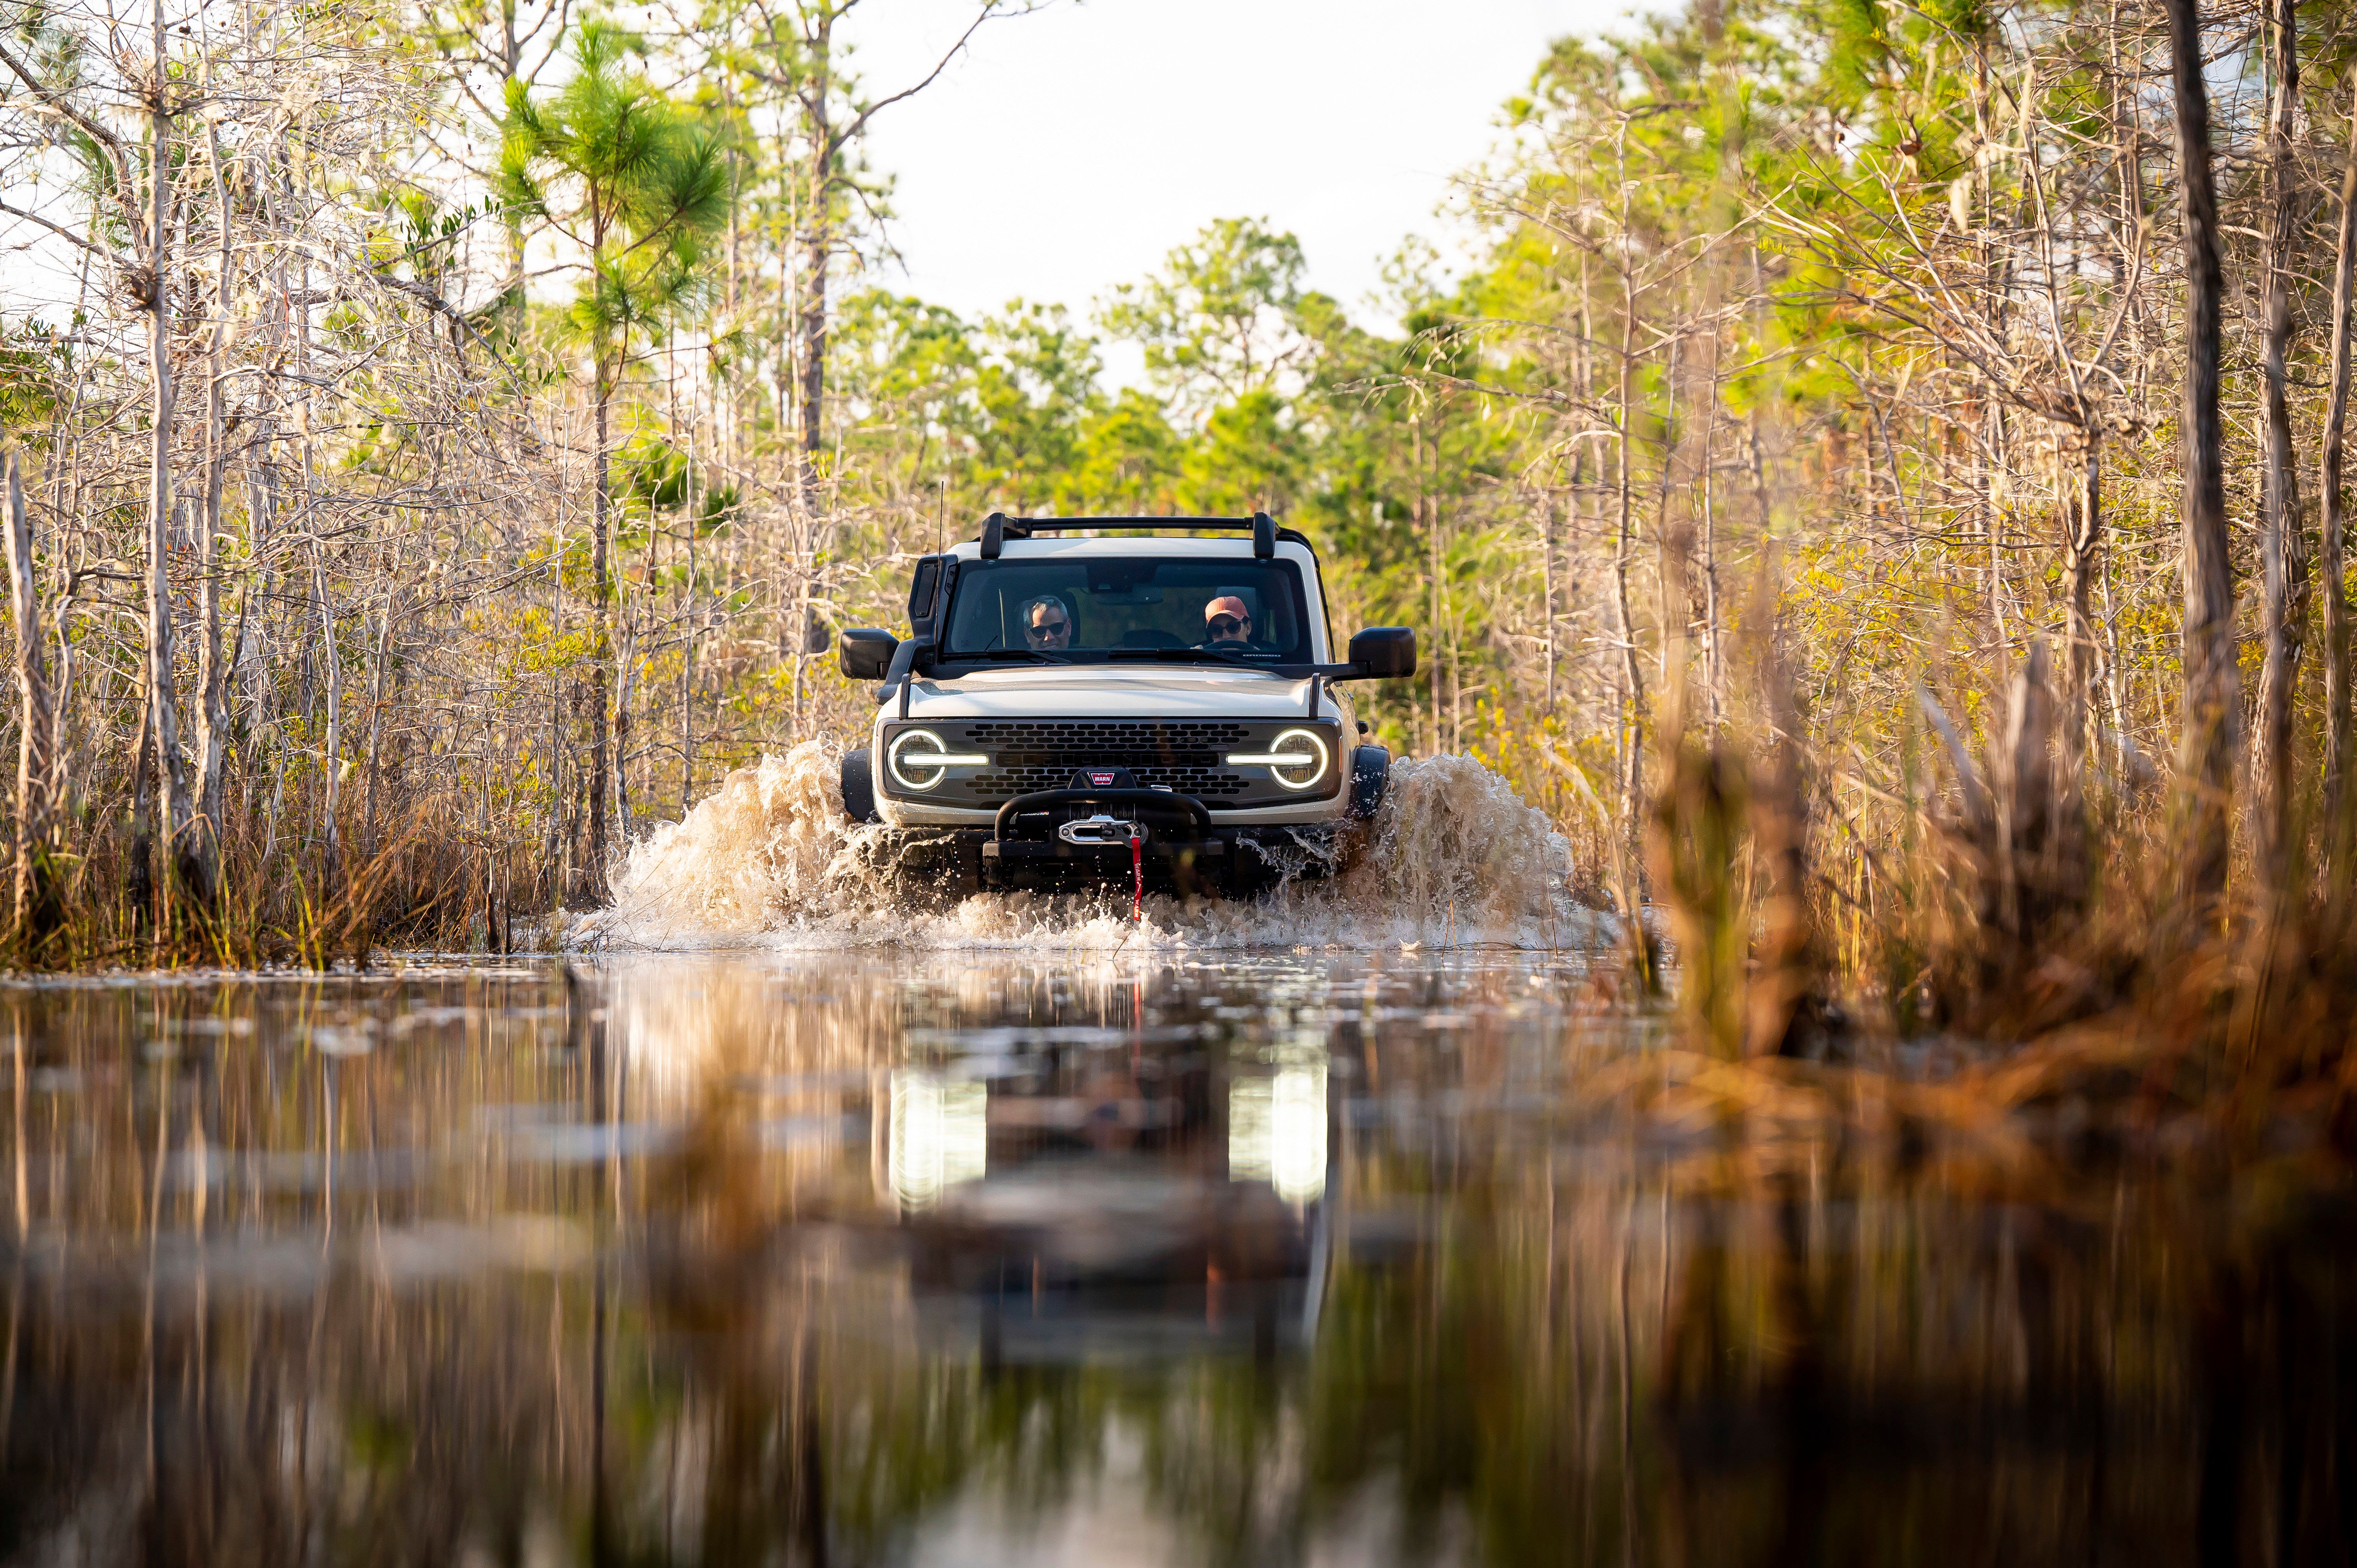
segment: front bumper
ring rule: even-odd
[[[942,811],[949,821],[909,820],[915,814],[866,796],[867,753],[846,757],[846,803],[857,795],[888,831],[869,845],[892,866],[895,882],[909,894],[956,897],[987,888],[1127,886],[1142,872],[1149,888],[1189,895],[1249,896],[1281,881],[1318,878],[1337,870],[1354,830],[1373,820],[1384,791],[1390,757],[1379,746],[1361,746],[1351,756],[1348,793],[1277,812],[1212,811],[1202,800],[1172,791],[1118,785],[1051,790],[1017,797],[990,811]],[[1146,830],[1133,854],[1126,824],[1132,821]]]
[[[1243,896],[1284,879],[1319,879],[1332,869],[1340,824],[1327,823],[1288,828],[1213,828],[1209,833],[1185,839],[1152,834],[1141,845],[1135,868],[1128,845],[1077,845],[1056,838],[975,836],[981,885],[987,888],[1052,887],[1094,885],[1126,886],[1140,869],[1149,889],[1208,896]]]
[[[885,847],[910,886],[957,893],[1010,889],[1074,890],[1103,886],[1127,889],[1139,871],[1148,891],[1196,897],[1246,897],[1285,879],[1318,879],[1330,873],[1337,862],[1344,822],[1327,822],[1287,827],[1216,827],[1208,833],[1186,838],[1149,832],[1135,866],[1127,844],[1073,844],[1053,836],[998,837],[989,829],[911,829],[894,835],[899,843]]]

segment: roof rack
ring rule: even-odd
[[[1254,535],[1254,555],[1262,559],[1273,556],[1275,543],[1282,539],[1309,546],[1309,539],[1296,530],[1278,527],[1265,511],[1246,517],[1108,516],[1041,518],[1009,518],[995,511],[985,520],[977,540],[983,558],[998,558],[1005,538],[1030,538],[1039,532],[1057,532],[1107,528],[1143,528],[1192,532],[1248,531]]]

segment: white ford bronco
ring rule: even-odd
[[[917,563],[909,600],[910,637],[858,628],[842,634],[842,669],[850,679],[882,682],[869,746],[843,758],[842,795],[854,821],[885,825],[881,844],[903,886],[957,896],[978,888],[1110,882],[1185,893],[1247,895],[1287,874],[1317,875],[1332,864],[1340,832],[1374,813],[1388,778],[1389,753],[1371,744],[1337,682],[1412,675],[1416,661],[1414,632],[1393,627],[1361,631],[1336,662],[1317,559],[1307,539],[1261,513],[1247,519],[1132,518],[1011,519],[992,513],[975,539]]]

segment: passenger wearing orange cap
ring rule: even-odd
[[[1208,649],[1247,649],[1252,647],[1253,621],[1243,600],[1238,596],[1226,595],[1213,597],[1205,607],[1207,639],[1201,647]]]

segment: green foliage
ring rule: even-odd
[[[1305,265],[1298,240],[1289,233],[1272,233],[1262,220],[1223,218],[1168,254],[1162,270],[1139,284],[1118,285],[1101,316],[1107,332],[1141,344],[1149,375],[1176,409],[1201,419],[1219,404],[1276,389],[1282,377],[1305,373],[1315,356],[1317,342],[1307,317],[1316,309],[1302,285]]]
[[[1826,45],[1823,78],[1830,102],[1844,107],[1853,107],[1867,95],[1890,52],[1880,0],[1822,0],[1821,18]]]
[[[521,80],[509,82],[497,179],[498,195],[511,214],[543,219],[580,248],[587,277],[577,288],[566,319],[598,358],[602,380],[629,342],[687,316],[705,302],[705,246],[726,218],[730,184],[720,142],[692,111],[662,95],[632,63],[645,52],[644,40],[606,21],[592,19],[576,29],[573,76],[553,94],[536,102]]]
[[[1060,496],[1069,498],[1064,509],[1076,512],[1089,509],[1090,501],[1112,516],[1183,512],[1177,479],[1189,439],[1174,426],[1164,405],[1139,389],[1126,389],[1106,404],[1092,411],[1081,424],[1078,456]]]
[[[618,490],[645,510],[676,510],[686,502],[692,478],[689,460],[684,451],[652,435],[643,435],[626,444],[617,456]]]
[[[59,387],[72,371],[72,355],[70,339],[33,320],[12,331],[0,321],[0,435],[14,436],[46,424],[56,413]]]

